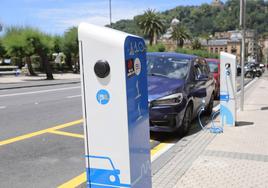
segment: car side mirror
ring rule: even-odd
[[[206,88],[201,88],[203,89],[197,89],[197,90],[193,92],[193,97],[200,98],[205,98],[207,95]]]
[[[208,75],[202,74],[200,75],[198,75],[196,79],[198,81],[207,81],[209,79]]]

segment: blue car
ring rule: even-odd
[[[188,55],[175,53],[159,52],[147,53],[148,89],[149,95],[150,125],[150,131],[173,132],[178,132],[182,135],[185,135],[189,129],[192,121],[196,116],[202,104],[202,100],[205,99],[206,111],[207,114],[211,114],[213,110],[213,101],[215,93],[215,82],[213,76],[210,72],[207,62],[202,58],[192,55]]]

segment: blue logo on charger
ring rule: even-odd
[[[96,98],[99,104],[105,105],[109,103],[110,99],[110,96],[108,91],[103,89],[101,90],[99,90],[96,95]]]

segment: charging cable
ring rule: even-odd
[[[218,134],[223,133],[223,123],[220,127],[215,125],[214,120],[217,115],[220,114],[220,110],[218,110],[212,113],[211,118],[211,126],[212,127],[208,128],[204,125],[203,124],[201,120],[201,116],[202,114],[205,110],[205,100],[203,97],[202,102],[202,106],[201,106],[199,111],[198,113],[198,117],[199,125],[201,126],[202,130],[207,130],[211,132],[211,133]]]

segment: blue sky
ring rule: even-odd
[[[109,21],[109,0],[0,0],[0,22],[5,26],[13,25],[28,26],[33,26],[41,29],[42,31],[53,34],[61,34],[68,28],[78,24],[83,21],[99,25],[106,25]],[[213,0],[112,0],[113,14],[113,21],[132,18],[136,15],[142,13],[149,8],[155,9],[161,11],[172,8],[179,5],[198,5],[204,3],[209,3]]]

